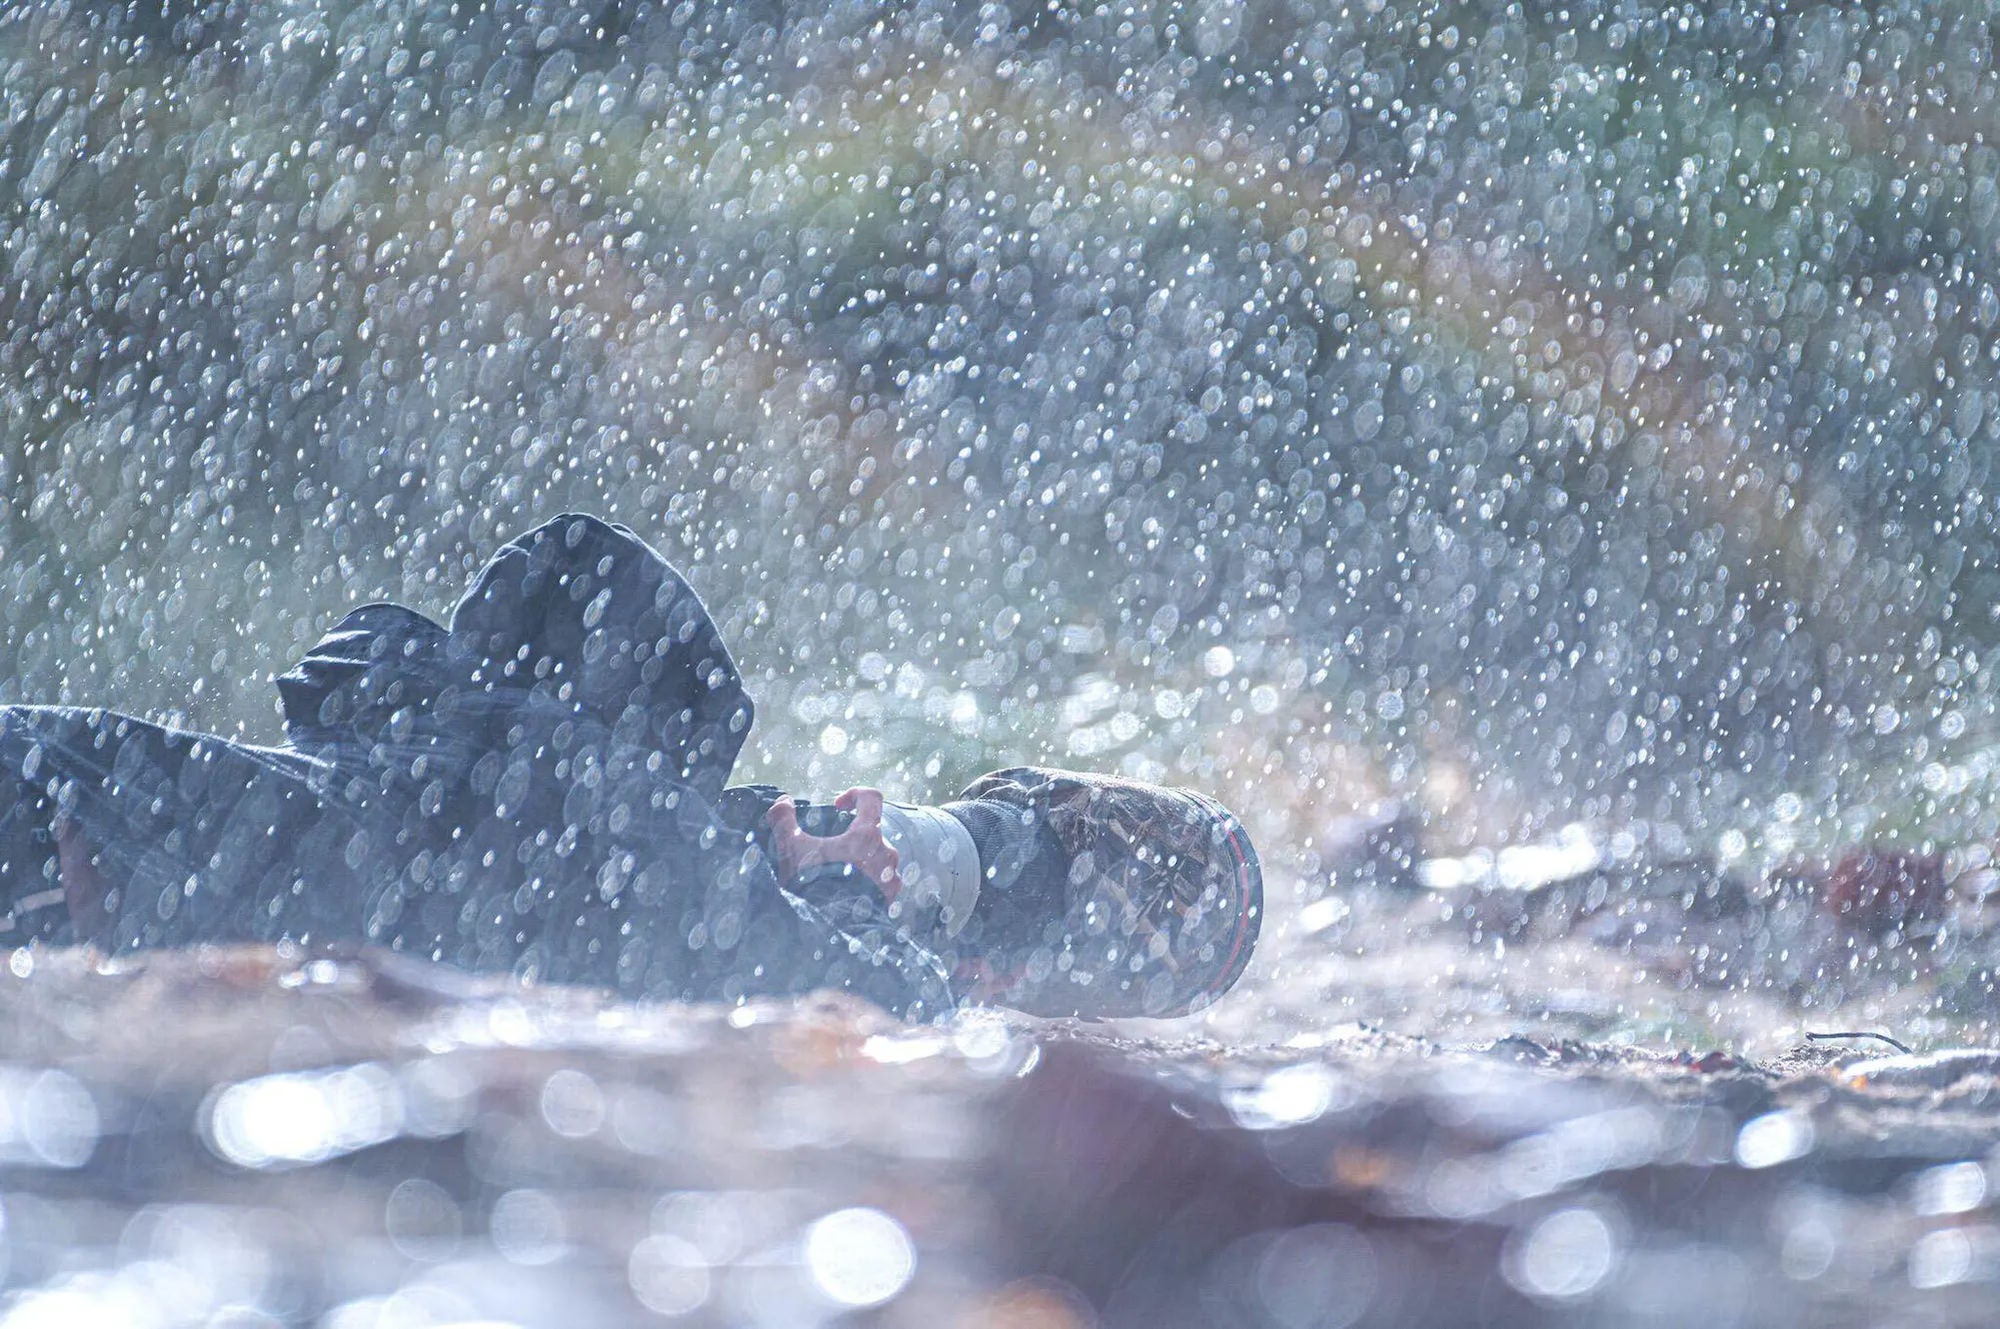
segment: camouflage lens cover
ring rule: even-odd
[[[1034,808],[1069,858],[1064,941],[1067,963],[1055,965],[1046,981],[1048,1003],[1064,1012],[1103,1015],[1176,1015],[1204,1007],[1225,992],[1239,977],[1253,949],[1261,913],[1262,891],[1259,863],[1242,824],[1218,803],[1200,794],[1116,777],[1022,766],[986,775],[965,791],[966,798],[999,798]]]

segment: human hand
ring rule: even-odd
[[[893,902],[900,893],[899,854],[883,837],[881,825],[884,797],[879,789],[851,787],[834,800],[834,807],[855,813],[849,828],[834,836],[814,836],[804,831],[798,824],[796,803],[788,794],[774,802],[766,815],[783,880],[793,880],[805,869],[824,863],[850,863],[877,885],[886,900]]]
[[[80,940],[95,938],[106,929],[110,921],[105,884],[97,870],[92,849],[73,820],[60,814],[53,823],[58,849],[59,879],[63,896],[70,914],[75,937]]]

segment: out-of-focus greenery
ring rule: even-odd
[[[756,772],[818,788],[871,779],[920,797],[1014,759],[1093,765],[1214,788],[1303,856],[1334,813],[1387,794],[1433,809],[1440,837],[1519,831],[1554,816],[1760,825],[1778,802],[1803,833],[1989,840],[1996,524],[1986,497],[1999,418],[2000,212],[1991,28],[1973,7],[1546,6],[1207,0],[1189,4],[282,2],[16,3],[0,13],[0,555],[6,699],[96,701],[269,736],[270,677],[350,604],[389,595],[440,613],[487,550],[539,517],[576,506],[622,518],[687,566],[725,625],[763,700]]]

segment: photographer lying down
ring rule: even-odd
[[[971,1001],[1054,1015],[1180,1015],[1210,1004],[1242,974],[1258,932],[1262,893],[1258,860],[1238,819],[1206,796],[1116,778],[1023,766],[986,775],[942,807],[898,806],[868,788],[813,802],[767,786],[725,787],[754,715],[730,655],[686,579],[632,532],[585,515],[561,515],[499,550],[443,625],[386,602],[357,608],[279,680],[288,742],[268,748],[168,728],[109,710],[0,706],[0,877],[9,910],[0,942],[88,943],[108,952],[224,941],[369,942],[476,970],[508,970],[525,979],[603,985],[640,998],[712,1000],[840,987],[919,1020]]]

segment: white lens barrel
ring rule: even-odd
[[[977,848],[970,833],[958,819],[942,808],[885,803],[881,823],[884,840],[898,852],[903,893],[914,904],[937,903],[947,936],[956,936],[968,921],[979,896],[982,874]]]

